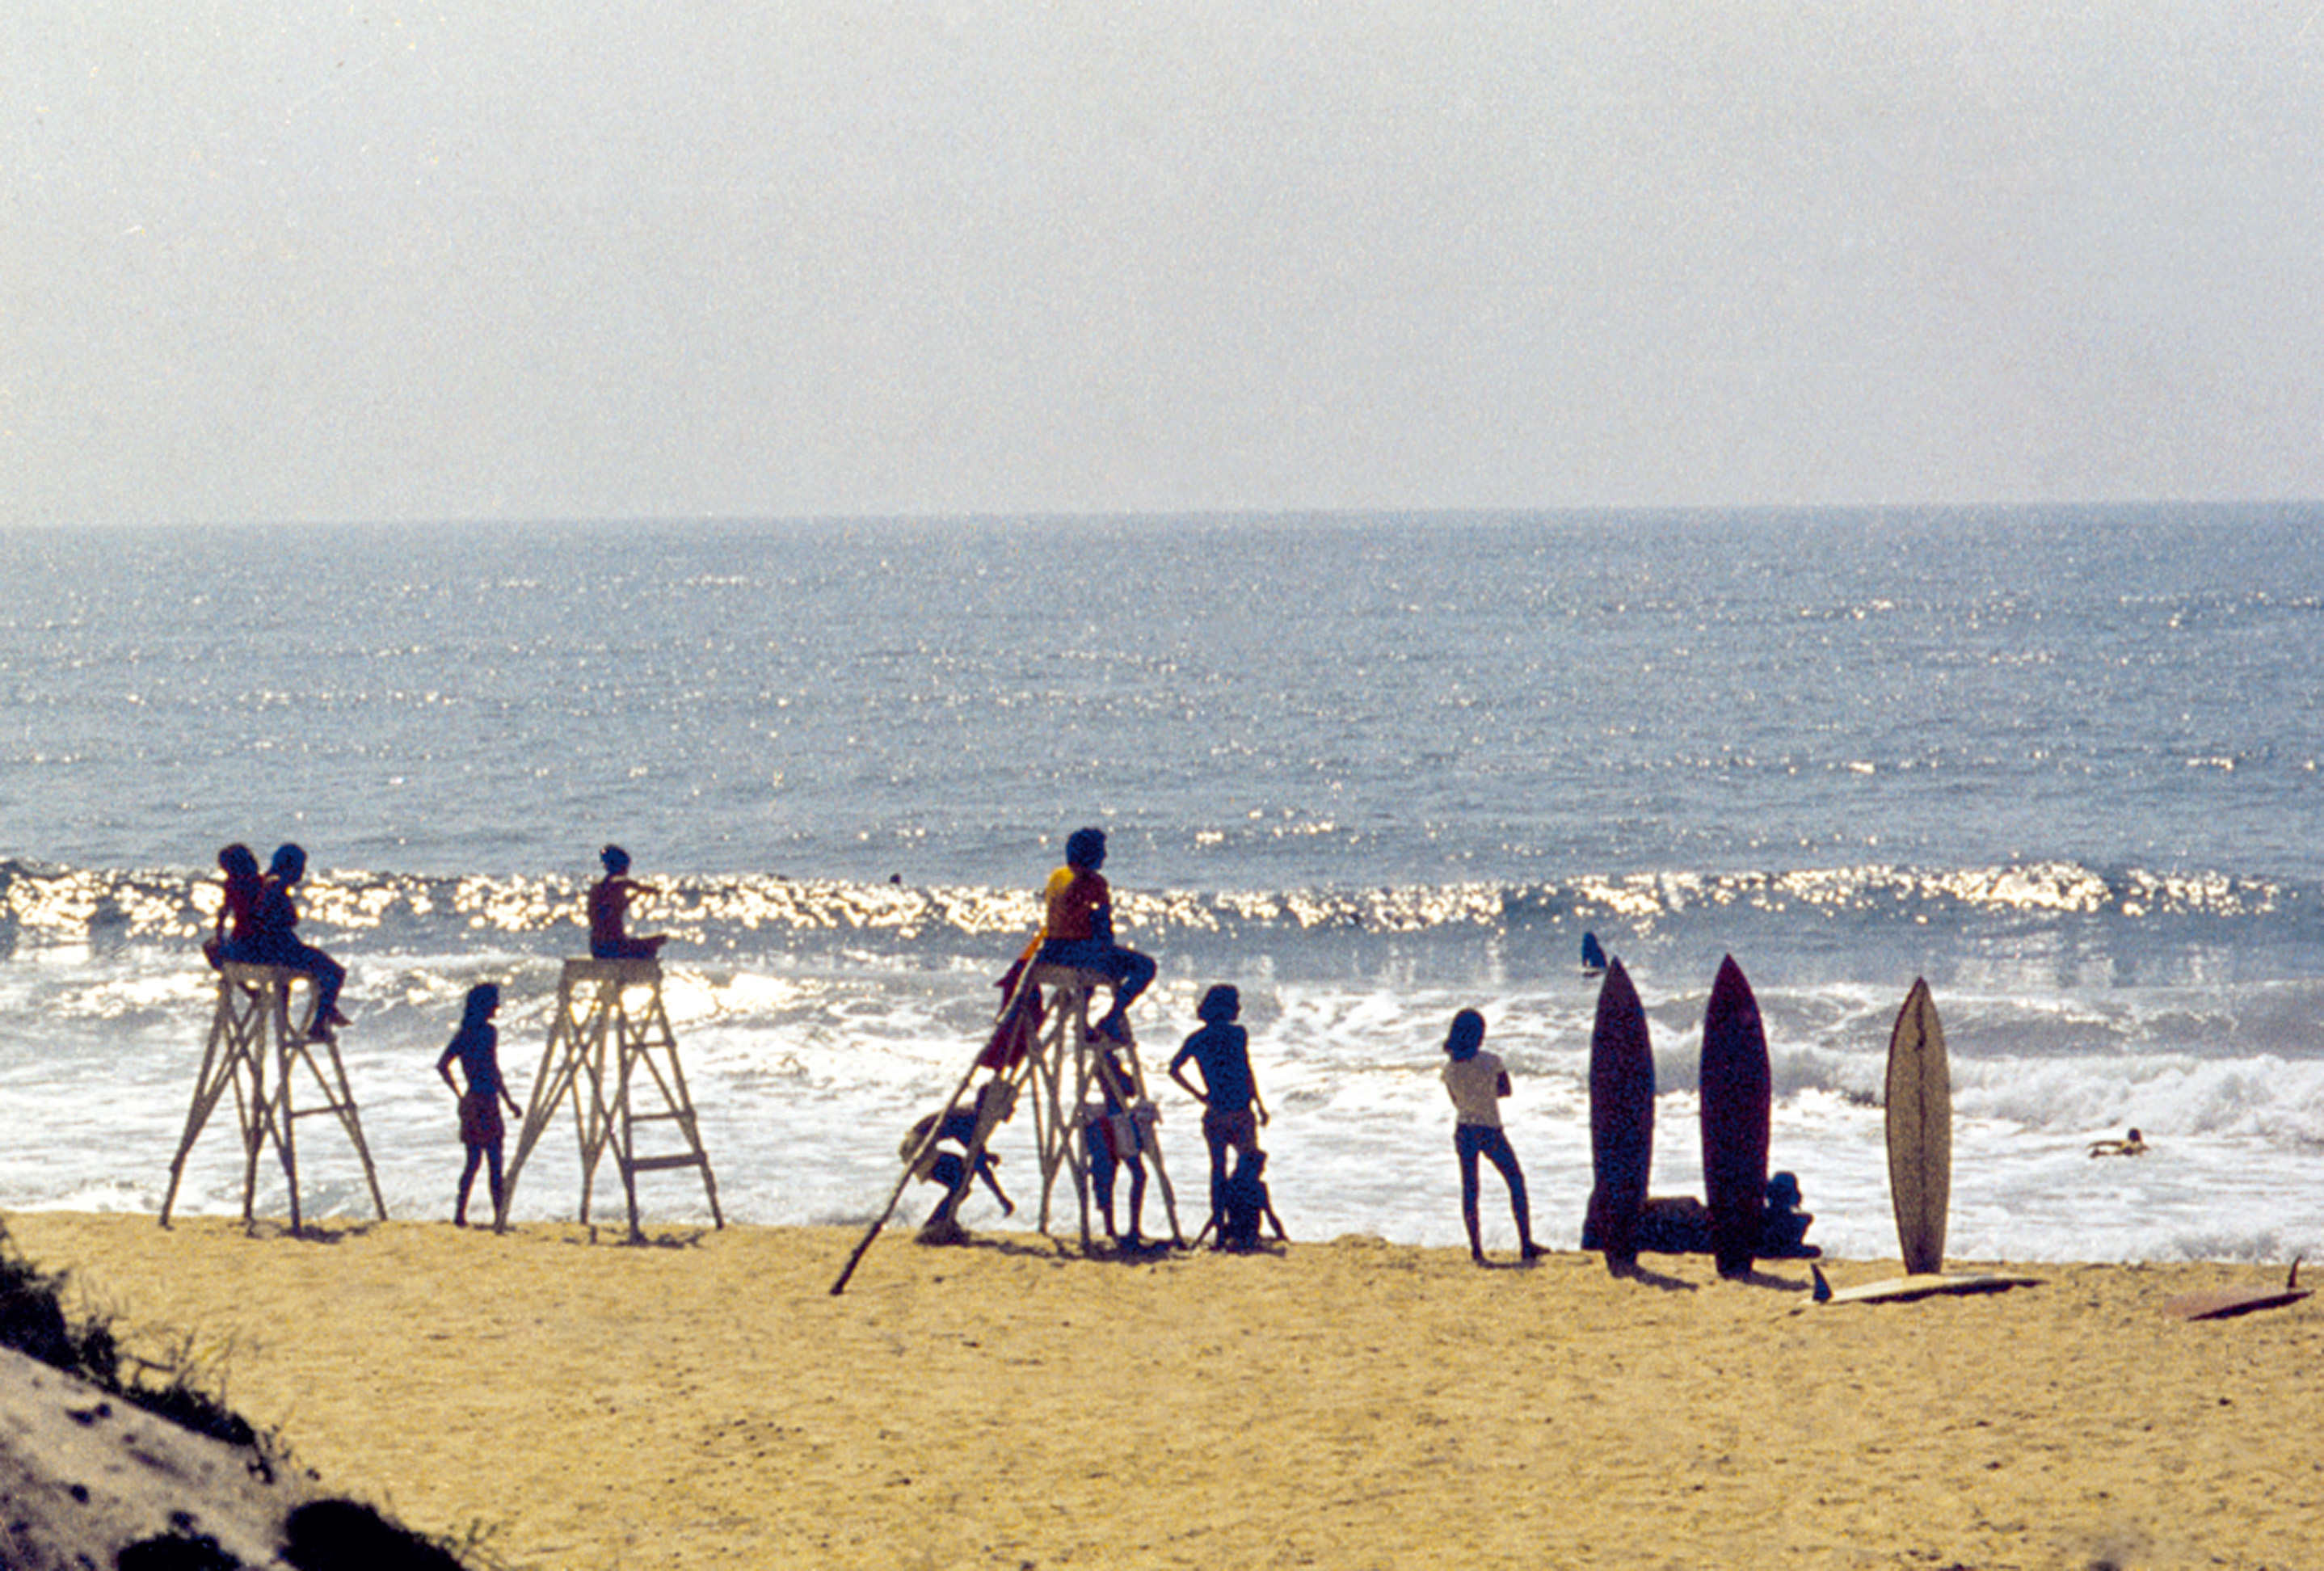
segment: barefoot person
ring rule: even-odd
[[[1203,1127],[1211,1163],[1211,1216],[1214,1248],[1224,1248],[1226,1197],[1231,1176],[1230,1151],[1247,1155],[1257,1152],[1257,1129],[1269,1121],[1249,1061],[1247,1031],[1236,1022],[1240,1011],[1239,992],[1231,984],[1220,984],[1209,988],[1196,1009],[1204,1026],[1188,1037],[1167,1067],[1170,1077],[1204,1104]],[[1203,1084],[1197,1087],[1183,1072],[1190,1060],[1201,1069]]]
[[[655,959],[668,938],[666,934],[632,937],[626,934],[626,913],[632,900],[652,892],[627,877],[632,857],[622,846],[607,844],[600,853],[605,876],[590,888],[587,898],[591,956],[597,959]]]
[[[1150,957],[1116,944],[1113,936],[1110,886],[1100,872],[1108,852],[1104,832],[1085,827],[1067,837],[1066,865],[1053,872],[1046,886],[1046,922],[1038,962],[1104,974],[1113,985],[1112,1005],[1095,1028],[1099,1035],[1127,1041],[1126,1012],[1130,1005],[1153,980],[1157,967]]]
[[[1464,1008],[1454,1016],[1443,1049],[1449,1058],[1442,1077],[1456,1109],[1455,1147],[1461,1171],[1462,1215],[1474,1262],[1488,1263],[1480,1241],[1479,1214],[1480,1184],[1478,1161],[1480,1155],[1493,1163],[1506,1182],[1519,1238],[1521,1259],[1529,1261],[1544,1253],[1531,1239],[1528,1197],[1520,1166],[1502,1131],[1499,1102],[1511,1094],[1511,1085],[1501,1058],[1481,1049],[1486,1022],[1478,1012]]]
[[[500,1002],[496,985],[485,983],[471,988],[466,998],[462,1023],[436,1065],[440,1076],[459,1098],[460,1132],[466,1155],[457,1190],[454,1224],[465,1227],[473,1183],[480,1164],[489,1163],[488,1181],[496,1230],[506,1225],[503,1151],[505,1129],[500,1107],[521,1115],[522,1112],[507,1090],[497,1060],[497,1030],[492,1021]],[[458,1060],[466,1086],[454,1080],[451,1066]]]
[[[1099,1051],[1095,1081],[1101,1097],[1097,1103],[1084,1109],[1084,1135],[1091,1189],[1102,1214],[1108,1239],[1134,1250],[1142,1248],[1142,1209],[1148,1183],[1143,1151],[1154,1110],[1136,1100],[1134,1083],[1116,1049],[1107,1046]],[[1114,1200],[1118,1168],[1129,1169],[1128,1234],[1117,1230]]]

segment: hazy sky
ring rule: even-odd
[[[1503,3],[708,4],[706,0],[465,0],[455,5],[229,0],[12,0],[0,15],[0,522],[720,516],[2324,496],[2324,0],[2285,5]]]

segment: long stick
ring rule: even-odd
[[[901,1196],[925,1154],[936,1141],[944,1121],[940,1118],[931,1122],[927,1131],[906,1161],[886,1204],[849,1257],[829,1290],[831,1296],[841,1296],[860,1262],[900,1202]],[[1010,1018],[1031,983],[1034,956],[1042,939],[1038,935],[1023,957],[1019,977],[996,1017],[996,1024]],[[984,1050],[982,1048],[944,1105],[947,1109],[955,1105],[981,1067]]]

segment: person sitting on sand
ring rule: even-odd
[[[1101,873],[1108,847],[1103,831],[1085,827],[1067,837],[1066,865],[1053,872],[1045,889],[1046,921],[1038,962],[1103,974],[1112,984],[1112,1006],[1094,1029],[1099,1035],[1126,1041],[1128,1007],[1154,979],[1157,966],[1149,956],[1116,944],[1113,936],[1110,886]]]
[[[337,1000],[346,976],[345,967],[317,948],[300,942],[294,931],[299,919],[290,892],[303,877],[307,858],[300,846],[286,843],[274,851],[268,873],[253,901],[248,928],[244,936],[228,942],[222,950],[226,959],[239,963],[281,966],[309,976],[316,985],[316,999],[309,1036],[312,1040],[333,1040],[333,1028],[351,1023],[337,1009]]]
[[[958,1208],[969,1191],[972,1178],[982,1181],[1001,1206],[1003,1217],[1013,1215],[1014,1206],[999,1184],[993,1166],[1001,1159],[983,1147],[995,1125],[1008,1118],[1014,1095],[1005,1080],[996,1077],[981,1086],[969,1107],[955,1106],[919,1120],[906,1136],[900,1152],[908,1161],[918,1157],[913,1169],[918,1177],[942,1186],[946,1191],[922,1228],[921,1238],[933,1243],[956,1242],[966,1236],[955,1219]],[[945,1141],[958,1146],[958,1151],[938,1149]],[[973,1168],[965,1154],[973,1149],[976,1153]]]
[[[1473,1009],[1463,1009],[1454,1016],[1443,1048],[1448,1058],[1442,1076],[1456,1111],[1455,1146],[1461,1171],[1462,1215],[1474,1262],[1488,1264],[1480,1236],[1478,1160],[1480,1155],[1492,1162],[1505,1180],[1519,1238],[1521,1260],[1531,1261],[1545,1253],[1531,1239],[1528,1196],[1521,1169],[1501,1127],[1499,1101],[1511,1095],[1512,1086],[1501,1058],[1481,1048],[1486,1028],[1482,1015]]]
[[[627,877],[631,864],[630,855],[619,846],[607,844],[601,851],[601,862],[606,873],[587,893],[591,956],[597,959],[655,959],[668,940],[668,935],[627,936],[625,927],[627,909],[633,899],[652,892]]]
[[[497,1030],[492,1021],[501,999],[496,984],[484,984],[472,987],[465,999],[462,1023],[437,1063],[440,1077],[458,1096],[460,1135],[467,1152],[458,1185],[454,1222],[464,1228],[473,1184],[480,1164],[489,1163],[488,1183],[496,1230],[506,1227],[506,1203],[503,1173],[504,1123],[501,1114],[502,1104],[521,1116],[522,1112],[506,1088],[497,1059]],[[465,1088],[453,1078],[451,1066],[456,1058],[462,1067]]]
[[[1211,1226],[1217,1230],[1213,1247],[1224,1247],[1224,1196],[1230,1175],[1228,1153],[1257,1151],[1257,1129],[1269,1121],[1249,1061],[1247,1031],[1236,1022],[1240,1011],[1239,992],[1231,984],[1212,985],[1197,1006],[1197,1016],[1206,1023],[1188,1037],[1167,1067],[1169,1077],[1204,1105],[1203,1130],[1210,1158]],[[1191,1060],[1200,1067],[1203,1084],[1197,1087],[1183,1072]]]
[[[1116,1050],[1106,1047],[1098,1054],[1096,1079],[1102,1100],[1085,1113],[1084,1132],[1091,1188],[1101,1210],[1107,1237],[1133,1250],[1141,1246],[1142,1207],[1148,1181],[1142,1150],[1147,1134],[1140,1125],[1153,1116],[1152,1107],[1136,1102],[1134,1086]],[[1114,1200],[1117,1167],[1127,1167],[1130,1172],[1129,1229],[1126,1236],[1116,1230]]]
[[[2131,1127],[2123,1140],[2108,1139],[2092,1142],[2089,1148],[2089,1155],[2093,1158],[2110,1156],[2136,1157],[2148,1154],[2149,1148],[2137,1127]]]
[[[220,967],[227,959],[229,950],[244,944],[254,934],[256,908],[264,888],[263,878],[249,846],[236,842],[221,848],[217,860],[224,874],[221,902],[215,919],[213,935],[203,944],[204,956],[213,969]]]
[[[1277,1241],[1287,1242],[1287,1234],[1271,1205],[1271,1197],[1263,1178],[1268,1154],[1253,1147],[1240,1153],[1224,1191],[1223,1208],[1218,1247],[1231,1252],[1253,1252],[1260,1248],[1262,1220],[1270,1224]]]
[[[1805,1243],[1804,1236],[1814,1217],[1800,1209],[1802,1195],[1796,1177],[1789,1171],[1777,1171],[1767,1181],[1759,1243],[1754,1252],[1757,1257],[1773,1259],[1813,1259],[1821,1257],[1821,1247]]]

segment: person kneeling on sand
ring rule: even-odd
[[[1462,1009],[1453,1019],[1443,1048],[1448,1058],[1442,1076],[1456,1111],[1455,1146],[1461,1171],[1462,1215],[1474,1261],[1480,1266],[1488,1263],[1480,1235],[1478,1162],[1480,1155],[1492,1161],[1506,1183],[1519,1238],[1521,1260],[1532,1261],[1545,1252],[1531,1239],[1528,1196],[1521,1169],[1502,1129],[1498,1103],[1511,1094],[1512,1086],[1500,1058],[1481,1049],[1486,1029],[1482,1016],[1473,1009]]]
[[[507,1089],[497,1061],[497,1030],[492,1021],[500,1002],[499,989],[493,984],[481,984],[470,989],[465,1001],[462,1023],[437,1063],[440,1077],[459,1097],[460,1132],[467,1153],[458,1186],[454,1224],[465,1228],[472,1187],[480,1164],[489,1163],[488,1181],[496,1230],[507,1224],[503,1151],[505,1127],[500,1106],[521,1116],[521,1111]],[[466,1089],[453,1078],[451,1067],[456,1059],[461,1064]]]

